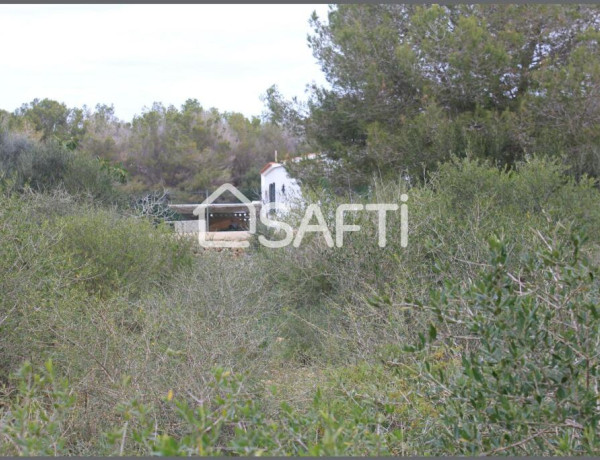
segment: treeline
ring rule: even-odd
[[[308,104],[286,100],[274,86],[268,92],[267,102],[272,122],[303,134],[313,151],[321,151],[338,162],[329,163],[329,183],[339,187],[368,185],[374,176],[381,178],[397,177],[403,171],[416,180],[427,178],[437,163],[453,155],[490,159],[497,165],[511,167],[528,155],[539,154],[563,158],[571,173],[578,177],[586,173],[597,177],[600,172],[600,33],[598,29],[600,10],[596,5],[456,5],[344,4],[331,8],[326,22],[313,15],[309,44],[331,87],[312,86]],[[321,181],[324,174],[316,174],[314,165],[301,175],[305,183]]]
[[[274,85],[265,92],[265,117],[249,119],[240,114],[203,108],[197,100],[189,99],[179,108],[155,103],[128,122],[117,119],[113,106],[70,108],[58,101],[37,99],[10,113],[0,110],[0,127],[41,142],[57,142],[69,150],[122,167],[128,178],[125,191],[137,193],[166,187],[183,199],[195,199],[224,182],[231,182],[256,199],[260,168],[278,150],[280,157],[318,151],[333,161],[300,163],[293,172],[306,185],[323,185],[337,191],[365,189],[373,179],[408,177],[413,182],[426,180],[440,163],[454,156],[490,160],[499,167],[510,167],[534,154],[560,158],[573,176],[600,175],[600,8],[593,5],[384,5],[332,5],[326,22],[313,15],[309,44],[330,85],[309,87],[307,104],[285,98]]]
[[[231,182],[253,197],[260,191],[259,169],[272,158],[275,150],[282,156],[296,154],[301,141],[272,122],[265,122],[256,117],[249,119],[239,113],[221,112],[215,109],[205,110],[197,100],[189,99],[179,108],[155,103],[128,122],[117,119],[113,105],[97,105],[94,109],[69,107],[63,103],[48,99],[36,99],[13,112],[0,111],[0,134],[4,140],[2,167],[5,172],[17,169],[21,179],[36,183],[39,178],[13,164],[25,148],[39,165],[39,155],[33,152],[50,149],[54,166],[64,165],[69,156],[89,162],[97,161],[98,167],[111,168],[117,179],[127,183],[123,188],[126,192],[135,194],[165,188],[181,199],[196,199],[207,191],[225,182]],[[52,172],[53,166],[48,163],[48,173],[60,174],[61,167]],[[15,151],[6,144],[22,145]]]

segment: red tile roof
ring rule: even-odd
[[[260,174],[262,174],[272,166],[274,165],[278,165],[280,163],[273,162],[269,162],[260,170]]]

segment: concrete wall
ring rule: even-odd
[[[185,221],[173,221],[175,231],[178,233],[197,233],[199,230],[199,220],[187,220]]]

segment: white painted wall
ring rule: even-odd
[[[264,205],[270,202],[269,189],[271,184],[275,183],[275,201],[288,206],[292,206],[302,200],[300,185],[296,180],[290,177],[282,164],[276,163],[272,163],[261,175],[261,201]]]

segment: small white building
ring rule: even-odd
[[[294,179],[289,176],[283,164],[275,162],[269,162],[260,170],[261,178],[261,200],[262,204],[276,202],[290,207],[302,200],[300,184]]]

